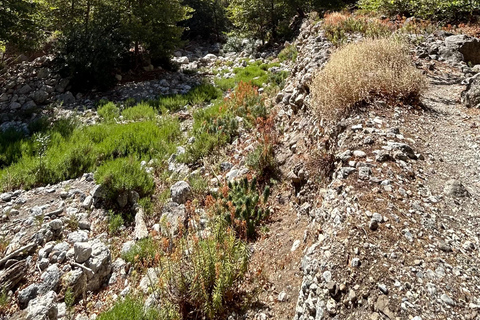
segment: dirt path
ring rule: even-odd
[[[423,103],[432,110],[425,113],[418,123],[419,134],[425,141],[425,153],[428,157],[427,161],[431,162],[430,171],[428,175],[427,184],[434,195],[443,195],[445,201],[439,201],[440,208],[443,213],[440,218],[457,232],[473,235],[479,233],[480,217],[480,114],[479,110],[470,110],[461,105],[460,100],[461,93],[466,86],[460,84],[455,74],[450,73],[430,78],[431,84],[424,96]],[[447,182],[454,179],[462,184],[468,192],[468,197],[450,197],[444,193]]]

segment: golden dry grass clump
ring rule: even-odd
[[[398,40],[390,38],[368,39],[361,42],[347,45],[333,53],[325,68],[316,75],[311,88],[312,92],[312,106],[317,109],[321,116],[328,120],[337,120],[347,115],[359,103],[372,101],[377,98],[389,100],[409,100],[418,98],[421,92],[426,87],[426,78],[413,64],[406,44]]]

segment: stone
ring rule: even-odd
[[[38,104],[42,104],[46,102],[48,98],[48,94],[46,91],[42,90],[37,90],[33,93],[32,97],[33,101]]]
[[[353,258],[351,262],[351,266],[354,267],[359,267],[360,265],[360,259],[358,258]]]
[[[154,268],[148,268],[146,273],[142,278],[139,284],[139,288],[144,292],[142,293],[148,294],[150,290],[151,290],[155,288],[157,284],[159,279],[158,276],[158,271]]]
[[[175,59],[176,62],[180,64],[188,64],[190,62],[188,57],[184,56],[185,57],[179,57]]]
[[[55,233],[60,233],[63,229],[63,223],[61,219],[53,219],[49,224],[49,228]]]
[[[281,302],[287,301],[287,293],[285,291],[281,291],[283,292],[280,292],[277,298],[278,301]]]
[[[478,74],[472,79],[471,79],[466,88],[462,93],[461,95],[461,99],[464,106],[468,108],[476,108],[480,109],[480,74]]]
[[[24,289],[19,291],[18,296],[18,300],[19,306],[21,309],[25,309],[28,305],[29,302],[37,297],[38,291],[38,285],[36,284],[32,284],[30,285]]]
[[[438,245],[438,247],[441,251],[445,252],[449,253],[447,252],[451,252],[453,251],[451,247],[444,241],[440,241]]]
[[[44,295],[30,301],[28,305],[27,312],[26,320],[57,320],[58,312],[56,301],[57,297],[56,293],[53,291],[49,291]]]
[[[353,156],[355,157],[362,158],[366,157],[366,153],[364,151],[360,150],[356,150],[353,152]]]
[[[44,273],[42,273],[41,278],[42,282],[39,284],[38,293],[40,296],[46,293],[51,290],[55,291],[59,284],[60,279],[62,274],[60,269],[59,269],[57,264],[53,264],[46,269]]]
[[[180,204],[185,204],[191,194],[191,189],[189,184],[185,181],[180,181],[176,183],[170,188],[172,201],[177,203]]]
[[[300,243],[300,240],[295,240],[291,248],[291,252],[293,252],[297,250],[300,245],[301,241]]]
[[[375,158],[377,162],[384,162],[388,161],[392,159],[391,155],[387,152],[389,151],[381,150],[379,151],[378,151]]]
[[[458,51],[461,55],[461,60],[468,63],[472,63],[473,65],[480,64],[480,57],[478,53],[480,52],[480,39],[463,35],[453,35],[445,38],[446,52],[443,52],[443,54],[449,53],[452,54],[451,50],[452,51]]]
[[[24,95],[30,93],[32,90],[31,86],[27,84],[24,85],[18,90],[17,91],[18,94],[20,94]]]
[[[449,196],[454,197],[465,197],[469,195],[469,193],[468,192],[460,181],[453,179],[447,181],[445,186],[444,189],[444,193]]]
[[[440,298],[444,303],[450,306],[455,306],[456,304],[453,299],[446,294],[442,294]]]
[[[42,79],[48,78],[50,75],[50,71],[46,68],[42,68],[38,70],[37,74],[37,78]]]
[[[208,54],[204,56],[201,60],[201,61],[206,62],[212,62],[216,60],[217,60],[217,56],[214,54]]]
[[[23,106],[20,103],[16,102],[11,102],[9,106],[10,107],[8,108],[12,110],[19,109]]]
[[[79,242],[84,242],[88,241],[88,233],[85,231],[81,230],[77,230],[68,234],[67,238],[68,242],[69,242],[73,244]]]
[[[403,143],[395,142],[388,142],[388,147],[394,150],[398,150],[406,154],[409,158],[414,159],[416,159],[416,155],[412,147],[407,144]]]
[[[164,207],[162,213],[162,218],[161,216],[162,223],[160,223],[162,233],[166,235],[175,235],[178,233],[180,226],[184,226],[186,222],[186,211],[184,205],[180,205],[175,202],[168,202]]]
[[[5,202],[10,202],[12,198],[12,194],[10,193],[3,193],[0,195],[0,199]]]
[[[370,167],[363,166],[365,167],[359,167],[358,170],[358,175],[359,179],[364,180],[368,180],[372,173],[372,171]]]
[[[57,99],[60,102],[65,106],[67,106],[74,103],[75,102],[75,98],[71,92],[67,91],[67,92],[58,96]]]
[[[61,281],[65,288],[70,288],[72,292],[75,299],[82,297],[86,293],[87,281],[87,277],[85,273],[82,269],[76,269],[68,272],[63,275]]]
[[[134,232],[136,241],[137,240],[139,240],[147,238],[149,234],[148,231],[144,218],[144,213],[142,208],[138,206],[137,212],[135,216],[135,227]]]
[[[92,253],[92,247],[90,243],[86,242],[78,242],[74,244],[74,253],[75,261],[79,263],[83,263],[89,259]]]
[[[372,218],[372,220],[374,220],[378,222],[378,223],[382,223],[384,220],[383,216],[381,214],[377,213],[373,213]]]
[[[122,245],[121,254],[123,255],[128,253],[135,245],[135,241],[131,240],[126,242]]]
[[[86,197],[82,203],[82,208],[87,209],[89,209],[91,206],[93,202],[93,197],[89,195],[89,196]]]
[[[117,199],[117,202],[120,208],[124,208],[128,203],[128,198],[129,194],[128,191],[123,191],[125,192],[120,193]]]
[[[378,286],[379,289],[382,293],[387,294],[388,294],[388,289],[385,284],[379,283]]]
[[[92,242],[92,253],[90,258],[85,262],[85,266],[93,272],[91,274],[87,274],[87,291],[95,291],[101,288],[102,285],[107,281],[112,269],[111,257],[111,253],[108,247],[104,243],[97,239]]]
[[[373,231],[376,231],[377,230],[379,225],[378,226],[378,221],[373,219],[371,219],[369,223],[369,229]]]

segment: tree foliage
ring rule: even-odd
[[[31,45],[35,32],[35,23],[32,15],[36,5],[33,3],[21,0],[0,0],[0,42],[6,42],[12,45],[23,47],[28,44]]]
[[[185,37],[191,39],[199,36],[205,39],[207,39],[213,36],[218,40],[222,34],[230,28],[231,24],[227,16],[228,1],[224,0],[185,0],[184,4],[189,6],[194,10],[191,18],[185,21],[183,24],[186,28]]]
[[[391,15],[401,14],[403,15],[410,16],[414,15],[419,18],[432,19],[454,20],[463,19],[472,15],[480,12],[480,0],[395,0],[360,0],[359,4],[361,8],[372,11],[377,11]]]

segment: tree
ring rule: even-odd
[[[272,38],[276,38],[279,21],[285,18],[287,11],[286,3],[281,0],[232,0],[228,8],[228,12],[233,23],[241,33],[259,39],[263,42]]]
[[[223,32],[228,30],[231,25],[228,19],[226,9],[229,3],[225,0],[185,0],[184,4],[190,7],[194,10],[191,18],[187,20],[182,24],[186,27],[185,37],[191,39],[199,36],[205,39],[209,38],[213,35],[218,40]]]
[[[35,4],[21,0],[0,0],[0,42],[5,42],[15,46],[23,47],[27,46],[34,39],[35,24],[31,17],[31,15],[35,8]]]
[[[185,6],[178,0],[141,0],[139,1],[127,0],[124,12],[122,13],[123,17],[122,22],[126,31],[134,43],[135,51],[137,56],[142,45],[154,59],[163,59],[168,57],[179,44],[184,28],[178,25],[179,22],[187,19],[191,10],[189,7]]]

